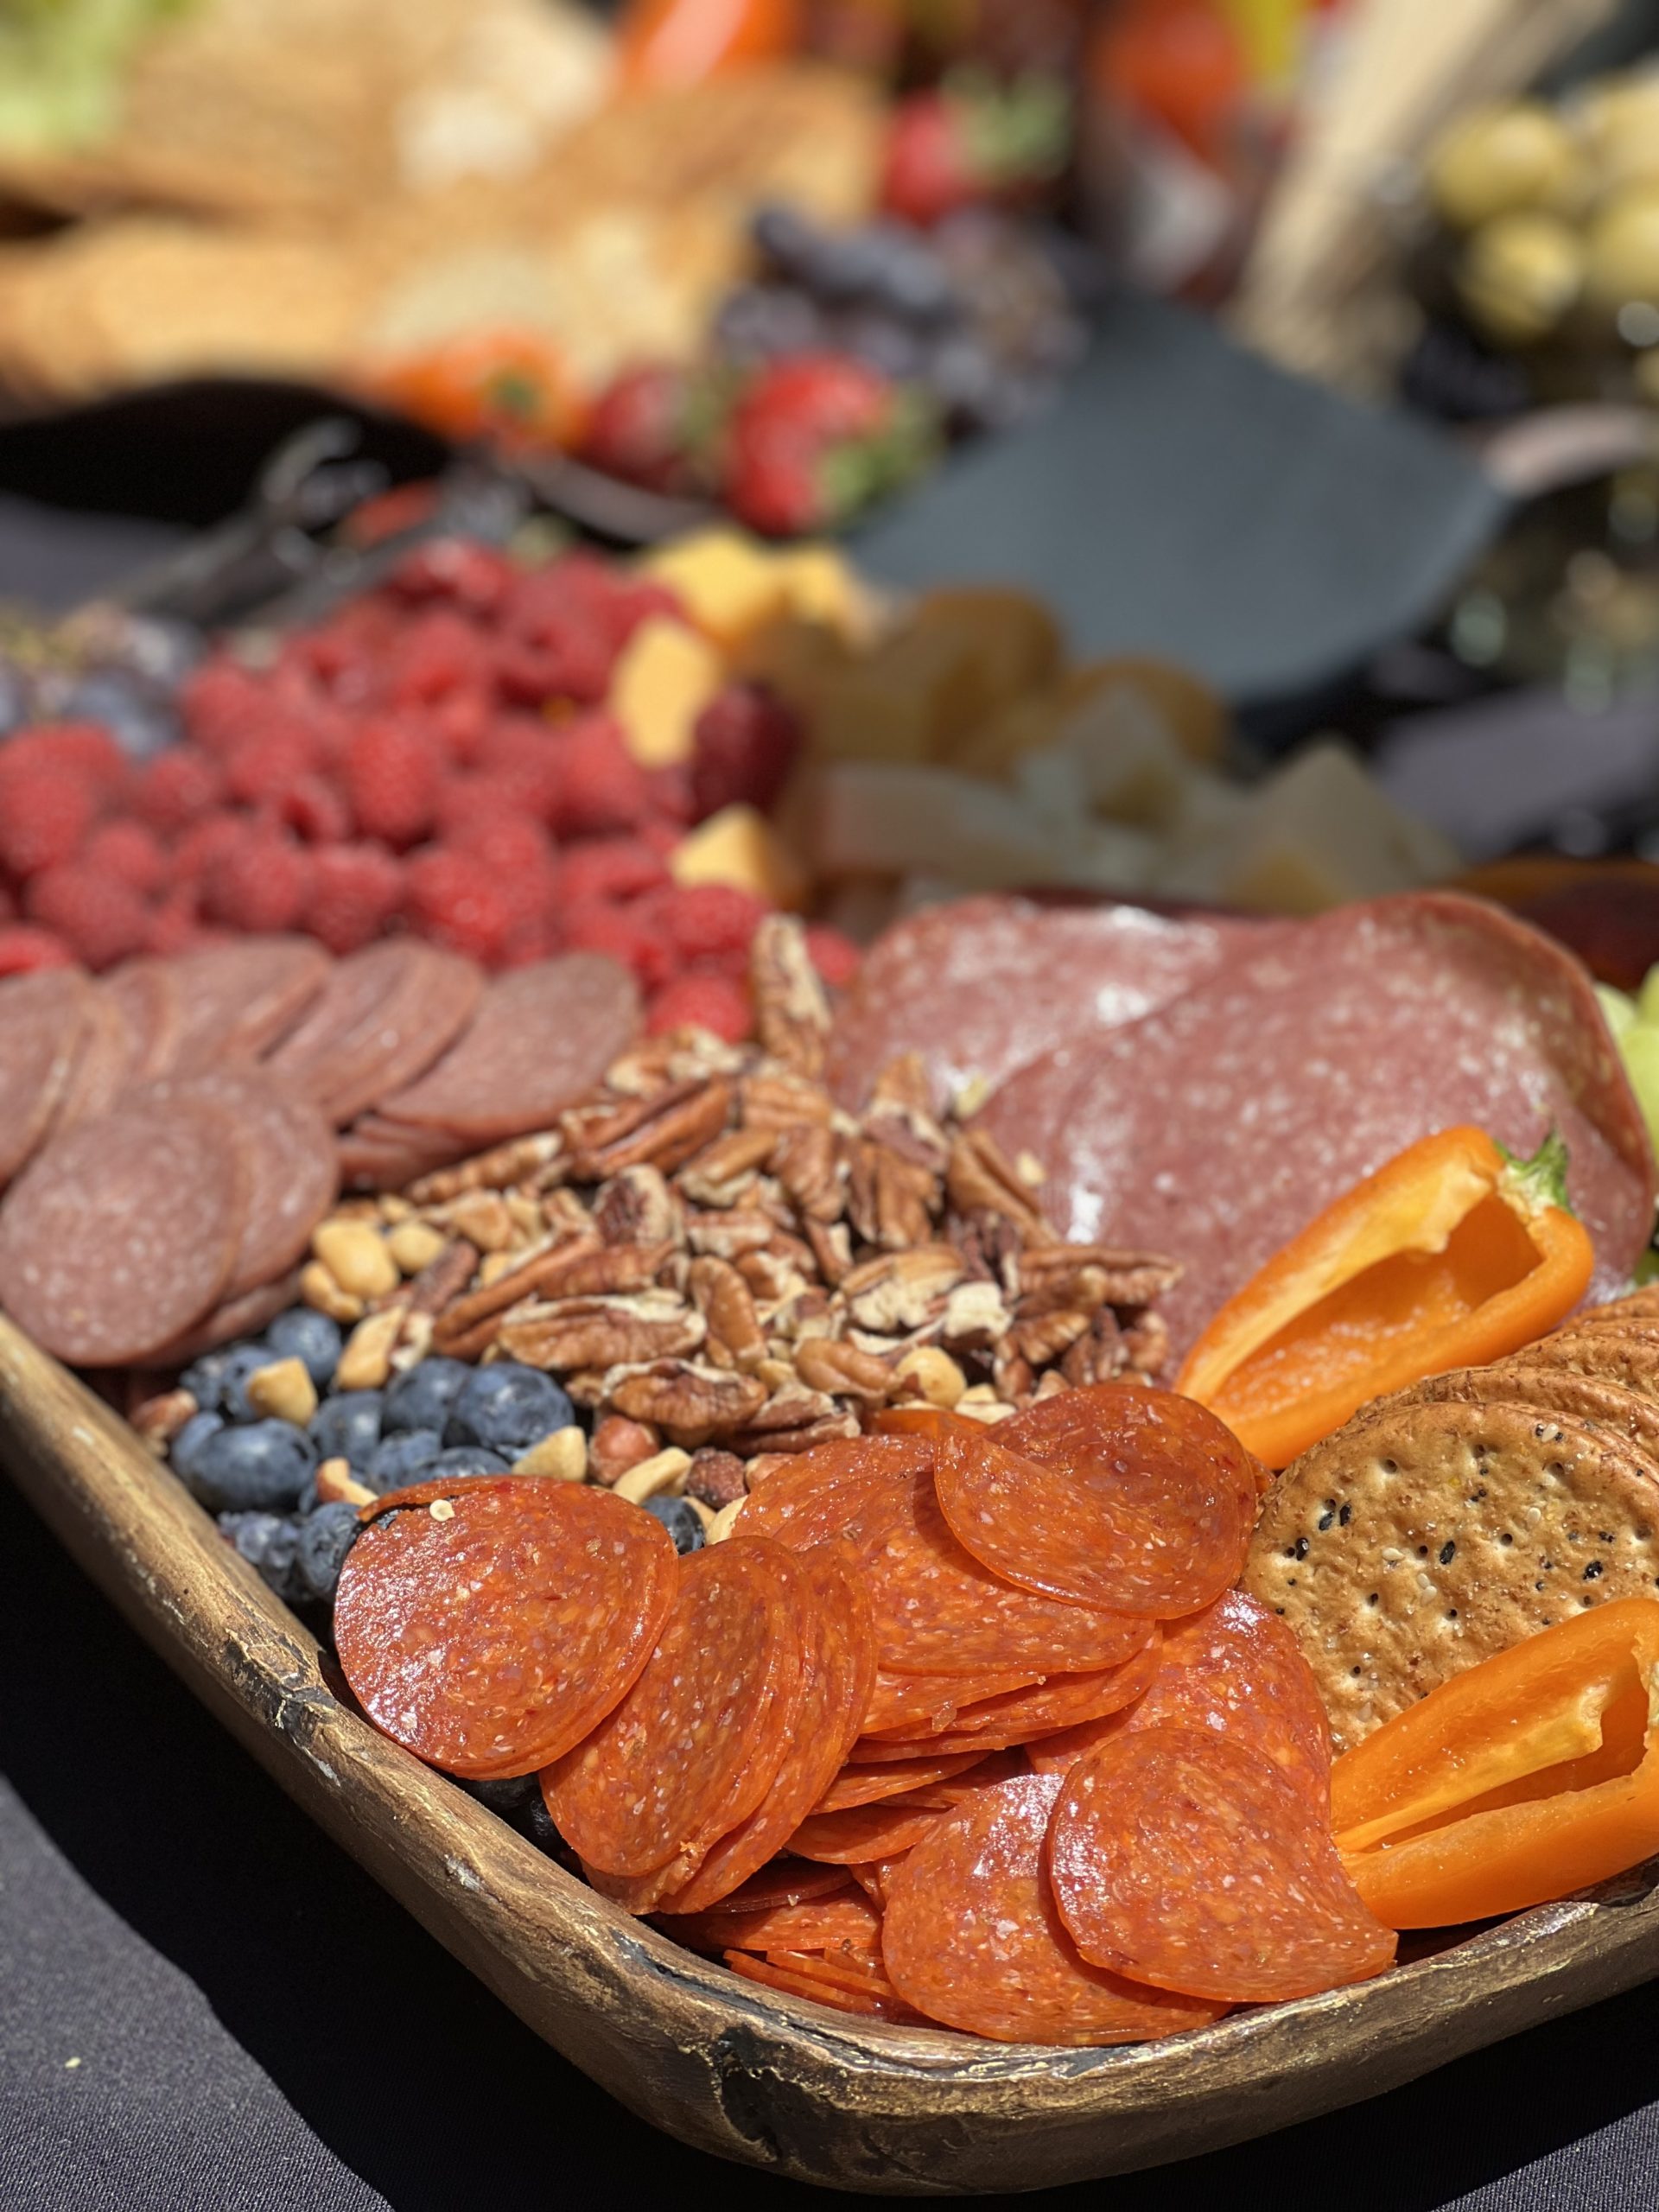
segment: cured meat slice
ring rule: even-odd
[[[1257,1465],[1214,1414],[1189,1400],[1136,1386],[1106,1383],[1057,1395],[977,1436],[949,1432],[937,1441],[935,1479],[940,1509],[958,1541],[991,1571],[1027,1589],[1074,1603],[1169,1618],[1203,1607],[1236,1581],[1247,1554],[1259,1497]]]
[[[1222,2002],[1264,2002],[1303,1996],[1371,1977],[1393,1962],[1396,1937],[1373,1917],[1347,1880],[1326,1822],[1276,1765],[1240,1743],[1188,1728],[1164,1727],[1122,1734],[1044,1785],[1058,1789],[1049,1843],[1050,1873],[1060,1916],[1084,1958],[1157,1987]]]
[[[903,2016],[919,2021],[921,2017],[906,2005],[889,1979],[879,1953],[867,1955],[849,1950],[791,1950],[774,1948],[764,1955],[769,1961],[825,1993],[843,1993],[855,1998],[876,2000],[883,2015]],[[747,1949],[739,1955],[753,1956]]]
[[[101,988],[116,1001],[124,1017],[133,1044],[129,1078],[141,1082],[164,1071],[170,1065],[184,1028],[183,997],[175,963],[159,959],[145,957],[130,960],[100,979]]]
[[[849,1881],[842,1892],[831,1897],[745,1912],[717,1911],[661,1915],[662,1929],[690,1948],[714,1949],[734,1948],[764,1953],[780,1949],[805,1951],[839,1948],[862,1955],[879,1965],[880,1913]]]
[[[338,962],[306,1015],[279,1043],[266,1061],[272,1074],[320,1107],[336,1125],[347,1123],[383,1097],[416,1081],[459,1039],[475,1011],[484,989],[484,976],[474,962],[411,939],[392,939],[372,945]]]
[[[66,1093],[89,1017],[91,984],[78,971],[58,968],[11,978],[0,984],[0,1185],[16,1172],[42,1141]]]
[[[1156,2039],[1215,2019],[1218,2005],[1138,1986],[1084,1961],[1062,1924],[1044,1872],[1045,1842],[1060,1778],[1024,1775],[1003,1781],[936,1825],[884,1882],[883,1954],[888,1974],[904,1999],[931,2019],[995,2040],[1087,2047]]]
[[[245,1224],[226,1295],[232,1300],[260,1287],[292,1268],[308,1249],[313,1230],[334,1202],[339,1185],[338,1153],[332,1131],[315,1107],[283,1090],[255,1067],[211,1068],[196,1074],[162,1077],[131,1094],[131,1103],[139,1109],[165,1111],[181,1101],[196,1100],[221,1109],[233,1117],[248,1148],[251,1172]]]
[[[638,988],[626,969],[603,955],[579,951],[536,963],[493,978],[481,998],[470,1028],[420,1081],[378,1102],[389,1118],[483,1145],[548,1126],[561,1110],[593,1087],[636,1035],[639,1016]]]
[[[411,1493],[376,1500],[378,1510],[347,1555],[336,1601],[334,1628],[341,1669],[364,1709],[379,1728],[430,1764],[471,1777],[530,1774],[581,1742],[627,1694],[648,1660],[675,1602],[677,1554],[663,1525],[605,1491],[533,1479],[497,1479],[472,1487],[456,1483],[418,1510]]]
[[[851,1893],[850,1871],[780,1855],[708,1910],[711,1916],[768,1910],[777,1907]]]
[[[183,1337],[147,1351],[143,1363],[152,1368],[182,1366],[217,1346],[257,1335],[272,1320],[300,1301],[300,1271],[296,1269],[276,1279],[222,1301]]]
[[[664,1871],[659,1897],[683,1880],[710,1847],[755,1810],[783,1765],[801,1688],[800,1580],[791,1556],[763,1539],[737,1536],[680,1560],[673,1607],[652,1658],[626,1698],[588,1738],[543,1773],[543,1790],[554,1824],[589,1868],[604,1876],[635,1877]]]
[[[938,1107],[948,1104],[975,1080],[990,1088],[1053,1047],[1132,1022],[1212,975],[1239,945],[1253,944],[1274,925],[1219,917],[1168,918],[1132,904],[1056,906],[1012,896],[983,896],[934,907],[896,924],[873,945],[838,1009],[829,1047],[827,1079],[841,1103],[855,1110],[865,1105],[874,1079],[896,1056],[917,1050],[923,1054]]]
[[[804,1969],[810,1955],[803,1955],[793,1968],[735,1949],[726,1954],[725,1963],[745,1978],[772,1988],[844,2012],[912,2021],[918,2017],[910,2006],[875,1991],[853,1991],[814,1978]]]
[[[1644,1128],[1586,973],[1560,947],[1497,909],[1455,893],[1405,893],[1276,929],[1256,951],[1245,948],[1211,976],[1130,1027],[1060,1045],[1013,1077],[988,1103],[982,1125],[1008,1147],[1030,1150],[1048,1171],[1041,1201],[1063,1236],[1088,1243],[1102,1236],[1166,1253],[1185,1266],[1181,1283],[1160,1303],[1179,1358],[1210,1318],[1276,1251],[1354,1184],[1426,1134],[1472,1122],[1526,1158],[1553,1124],[1567,1141],[1572,1198],[1596,1246],[1595,1297],[1621,1290],[1652,1229],[1655,1169]]]
[[[715,1844],[687,1883],[663,1902],[665,1910],[694,1913],[718,1903],[771,1860],[818,1801],[841,1767],[858,1732],[874,1675],[874,1635],[868,1600],[839,1547],[817,1547],[798,1562],[807,1606],[803,1626],[801,1693],[785,1756],[760,1806]]]
[[[469,1148],[466,1141],[391,1122],[378,1115],[368,1114],[339,1135],[338,1146],[342,1185],[351,1190],[397,1191],[464,1156]]]
[[[90,1365],[134,1364],[191,1328],[223,1295],[243,1234],[249,1179],[245,1151],[230,1116],[204,1103],[191,1101],[166,1109],[124,1110],[83,1125],[46,1146],[18,1179],[0,1209],[0,1304],[44,1349],[73,1363]]]
[[[855,1879],[858,1885],[876,1906],[884,1908],[888,1888],[895,1872],[905,1862],[906,1853],[896,1853],[880,1859],[853,1865],[844,1870]]]
[[[121,1001],[100,979],[88,984],[86,1005],[86,1020],[79,1052],[52,1123],[54,1134],[61,1133],[112,1109],[130,1081],[137,1058],[137,1044]]]
[[[959,1779],[942,1781],[882,1801],[811,1816],[802,1823],[789,1841],[793,1854],[848,1866],[907,1852],[944,1814],[1013,1773],[1024,1770],[1025,1763],[1016,1751],[988,1756]]]
[[[170,1065],[181,1071],[192,1071],[229,1059],[252,1058],[267,1051],[295,1024],[322,988],[333,965],[327,953],[314,941],[297,936],[249,937],[177,957],[171,964],[183,1008],[182,1026]]]
[[[953,1777],[979,1763],[988,1753],[987,1749],[934,1757],[910,1752],[882,1764],[850,1765],[843,1768],[811,1809],[815,1815],[834,1813],[887,1799]]]
[[[878,1673],[864,1719],[865,1741],[880,1732],[931,1736],[949,1730],[962,1708],[1044,1679],[1031,1674],[963,1675]],[[855,1756],[867,1756],[861,1747]]]
[[[1052,1678],[1049,1682],[963,1707],[951,1728],[938,1737],[886,1747],[868,1738],[857,1750],[860,1759],[880,1759],[887,1749],[905,1750],[913,1758],[921,1754],[925,1742],[939,1751],[971,1753],[976,1745],[986,1751],[1018,1745],[1028,1746],[1033,1765],[1041,1739],[1100,1722],[1134,1706],[1157,1678],[1161,1656],[1156,1625],[1151,1624],[1153,1634],[1141,1651],[1119,1667],[1092,1674]]]
[[[1187,1621],[1169,1624],[1160,1652],[1154,1678],[1134,1708],[1032,1745],[1028,1756],[1039,1771],[1061,1771],[1115,1733],[1177,1726],[1224,1737],[1267,1758],[1303,1796],[1317,1819],[1329,1825],[1332,1736],[1316,1682],[1293,1632],[1269,1609],[1243,1592],[1234,1590]]]
[[[913,1436],[853,1440],[803,1455],[798,1466],[772,1475],[745,1506],[762,1529],[798,1549],[837,1535],[850,1543],[871,1598],[879,1667],[889,1673],[1033,1675],[1107,1667],[1130,1656],[1146,1639],[1143,1626],[1122,1616],[1062,1603],[1015,1588],[975,1560],[951,1535],[933,1492],[933,1439]]]

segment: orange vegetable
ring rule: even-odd
[[[548,336],[523,327],[462,331],[418,354],[372,372],[365,380],[377,395],[429,427],[458,441],[491,435],[509,445],[567,448],[579,438],[585,409],[562,352]]]
[[[1534,1341],[1570,1312],[1587,1289],[1594,1257],[1589,1236],[1566,1204],[1566,1147],[1553,1131],[1530,1161],[1521,1162],[1478,1128],[1459,1126],[1421,1140],[1346,1193],[1291,1242],[1217,1313],[1186,1357],[1174,1387],[1212,1409],[1258,1458],[1278,1468],[1336,1428],[1368,1400],[1453,1367],[1486,1363]]]
[[[1659,1853],[1659,1600],[1643,1598],[1616,1600],[1551,1627],[1444,1683],[1337,1761],[1332,1777],[1333,1828],[1349,1878],[1374,1915],[1392,1929],[1448,1926],[1521,1910],[1611,1878]]]
[[[630,0],[617,27],[620,82],[634,91],[686,87],[737,68],[784,57],[799,49],[803,35],[802,10],[796,0]]]

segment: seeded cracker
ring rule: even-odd
[[[1659,1580],[1659,1474],[1638,1452],[1585,1422],[1512,1404],[1402,1403],[1351,1423],[1292,1464],[1268,1498],[1245,1570],[1243,1586],[1281,1613],[1299,1637],[1326,1705],[1339,1752],[1452,1675],[1601,1599],[1653,1593]]]
[[[1506,1369],[1517,1365],[1542,1366],[1601,1379],[1659,1400],[1659,1333],[1638,1322],[1624,1326],[1610,1320],[1583,1326],[1577,1320],[1501,1364]]]
[[[1456,1370],[1428,1378],[1389,1398],[1387,1408],[1409,1402],[1510,1403],[1567,1417],[1608,1433],[1617,1442],[1643,1455],[1659,1470],[1659,1402],[1608,1379],[1530,1360],[1526,1354],[1497,1366]]]

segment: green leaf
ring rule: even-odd
[[[1567,1143],[1558,1130],[1552,1126],[1531,1159],[1524,1160],[1499,1143],[1497,1147],[1506,1164],[1503,1186],[1506,1192],[1518,1198],[1528,1211],[1535,1212],[1551,1207],[1573,1214],[1567,1183],[1569,1157]]]

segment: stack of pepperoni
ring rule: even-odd
[[[1187,1400],[1130,1385],[1105,1384],[1044,1398],[991,1431],[923,1408],[880,1417],[889,1433],[824,1445],[772,1475],[747,1500],[728,1541],[677,1561],[660,1527],[614,1496],[511,1478],[418,1488],[376,1500],[342,1574],[334,1623],[342,1669],[368,1714],[430,1763],[474,1778],[539,1773],[549,1813],[596,1890],[757,1981],[849,2012],[946,2024],[998,2040],[1086,2045],[1147,2040],[1213,2019],[1231,2005],[1310,1993],[1381,1972],[1395,1945],[1346,1884],[1329,1833],[1330,1737],[1312,1675],[1283,1624],[1236,1590],[1262,1472],[1215,1418]]]

